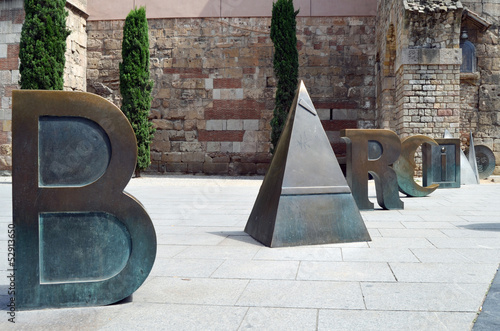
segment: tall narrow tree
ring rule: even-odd
[[[150,147],[153,137],[154,129],[151,123],[148,119],[152,98],[151,94],[153,85],[153,81],[150,78],[150,71],[149,67],[150,61],[148,27],[145,7],[132,10],[127,17],[124,25],[122,49],[122,56],[123,62],[119,65],[120,75],[120,91],[123,99],[121,109],[129,120],[137,138],[138,152],[138,156],[136,168],[136,176],[140,176],[140,171],[146,169],[150,164]]]
[[[286,121],[287,115],[292,103],[297,86],[298,80],[298,58],[296,28],[296,17],[299,11],[294,10],[293,0],[278,0],[273,5],[270,36],[274,44],[274,57],[273,62],[275,75],[277,79],[277,87],[275,99],[275,106],[271,123],[272,128],[271,139],[271,152],[274,153],[276,147],[280,136]]]
[[[25,19],[21,32],[20,49],[19,53],[20,63],[20,82],[21,89],[29,89],[62,90],[64,83],[64,72],[66,43],[66,39],[70,32],[66,27],[66,18],[68,14],[65,9],[66,0],[24,0]]]

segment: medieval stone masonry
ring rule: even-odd
[[[270,18],[207,18],[203,19],[150,19],[151,71],[155,83],[151,118],[157,129],[152,147],[152,171],[167,172],[218,174],[264,174],[270,161],[270,122],[274,105],[275,81],[272,64],[273,46],[269,36]],[[375,104],[374,68],[375,54],[374,39],[375,17],[306,17],[299,17],[297,27],[300,72],[299,76],[306,84],[318,110],[326,130],[338,153],[343,152],[338,131],[343,128],[375,127],[374,108]],[[121,46],[123,21],[88,22],[88,91],[99,94],[118,104],[120,103],[118,65],[121,60]]]
[[[336,6],[317,0],[297,1],[302,8],[297,20],[299,60],[299,79],[304,80],[336,154],[341,160],[346,150],[338,132],[344,128],[382,128],[394,130],[401,138],[417,134],[440,138],[446,129],[462,141],[462,148],[467,148],[469,131],[473,133],[476,145],[484,144],[494,151],[497,161],[496,174],[500,174],[500,53],[498,48],[500,9],[500,0],[367,0],[364,6],[333,0]],[[142,1],[154,11],[149,19],[151,74],[154,81],[153,100],[150,117],[157,130],[153,142],[150,172],[231,175],[264,174],[269,166],[270,121],[274,107],[275,79],[272,65],[273,45],[270,39],[270,13],[263,15],[255,8],[240,7],[206,6],[197,17],[192,7],[183,16],[181,7],[173,6],[174,17],[163,16],[162,1]],[[118,65],[121,60],[122,30],[127,9],[107,10],[123,3],[117,0],[98,6],[93,0],[72,0],[67,3],[68,25],[73,32],[68,39],[65,89],[96,93],[120,106]],[[23,18],[22,0],[8,0],[0,3],[0,172],[11,170],[11,90],[17,88],[19,40]],[[270,8],[271,2],[259,1]],[[338,16],[330,9],[330,5],[338,11]]]
[[[1,97],[0,110],[0,173],[10,173],[12,165],[12,150],[11,146],[12,138],[11,126],[12,110],[12,90],[19,88],[18,82],[19,78],[19,44],[24,17],[23,0],[5,0],[0,3],[0,93]],[[68,0],[66,6],[68,11],[67,26],[72,32],[67,40],[66,63],[64,79],[65,81],[64,90],[86,91],[86,64],[87,60],[86,53],[87,44],[86,23],[88,16],[85,12],[88,0]]]

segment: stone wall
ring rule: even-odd
[[[149,170],[156,172],[223,174],[237,175],[248,174],[264,174],[270,161],[270,121],[274,105],[275,81],[272,65],[273,45],[269,36],[270,18],[203,18],[199,19],[149,19],[150,35],[151,75],[155,82],[151,118],[157,129],[152,147],[152,165]],[[296,20],[299,56],[299,78],[304,80],[336,153],[341,156],[345,150],[338,131],[344,128],[371,127],[375,125],[374,36],[375,17],[301,17]],[[98,21],[88,23],[88,91],[97,93],[120,106],[118,65],[121,60],[121,49],[123,21]]]
[[[0,94],[1,98],[0,109],[0,175],[5,173],[9,174],[12,166],[12,150],[11,146],[12,138],[11,126],[12,112],[12,90],[19,88],[19,45],[24,17],[24,0],[13,0],[0,2]],[[64,78],[64,90],[86,91],[86,86],[86,20],[88,16],[85,12],[87,0],[68,0],[66,5],[69,15],[67,19],[67,26],[72,32],[67,41],[66,62]]]
[[[23,4],[23,0],[17,0],[13,1],[4,1],[0,3],[0,94],[1,98],[0,109],[0,175],[4,173],[9,173],[11,169],[12,163],[11,155],[12,155],[11,143],[12,139],[11,126],[12,113],[11,109],[12,101],[12,90],[18,87],[19,72],[18,68],[19,64],[18,56],[19,52],[19,42],[24,15]]]
[[[67,48],[65,56],[66,60],[64,78],[64,90],[86,91],[86,78],[87,56],[86,52],[87,44],[86,22],[89,15],[85,12],[86,8],[86,0],[67,0],[66,6],[68,11],[67,26],[71,31],[71,33],[67,39]]]
[[[475,145],[486,145],[493,151],[496,159],[496,165],[495,174],[500,174],[500,48],[499,44],[500,36],[500,2],[495,0],[485,0],[481,1],[462,1],[465,8],[473,11],[492,25],[486,31],[482,31],[482,27],[470,21],[465,21],[463,25],[467,29],[468,39],[476,46],[477,60],[477,72],[472,75],[462,75],[461,81],[463,122],[461,123],[462,137],[466,137],[471,130],[473,133]]]

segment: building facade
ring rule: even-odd
[[[499,166],[500,162],[500,67],[498,48],[500,1],[416,0],[296,0],[299,61],[299,79],[303,80],[319,113],[326,132],[338,157],[342,157],[346,150],[338,132],[344,128],[384,128],[394,130],[401,138],[418,133],[440,138],[447,129],[467,147],[467,136],[472,130],[476,145],[484,144],[494,151]],[[273,46],[269,36],[272,0],[187,0],[182,2],[153,0],[114,0],[105,2],[94,0],[67,1],[70,18],[68,24],[74,32],[68,39],[66,89],[92,91],[120,106],[119,69],[123,24],[127,14],[135,6],[146,5],[150,32],[151,73],[154,83],[151,119],[157,129],[152,147],[151,172],[231,175],[264,174],[269,164],[270,121],[274,105],[275,81],[272,64]],[[18,80],[18,41],[23,18],[22,1],[12,0],[0,4],[0,89],[3,98],[0,113],[0,171],[10,171],[10,95]],[[463,66],[462,49],[469,60],[469,66]]]

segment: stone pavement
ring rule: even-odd
[[[405,209],[398,211],[377,210],[361,212],[373,241],[367,242],[270,249],[252,240],[243,230],[261,184],[261,178],[165,177],[145,177],[132,180],[126,189],[144,204],[154,222],[158,240],[157,260],[149,277],[133,296],[132,302],[102,307],[21,311],[16,313],[15,330],[342,330],[470,330],[497,270],[500,258],[500,185],[491,183],[454,189],[441,189],[424,198],[404,198]],[[7,225],[11,220],[11,177],[0,177],[0,305],[0,330],[14,329],[5,311],[7,283]],[[371,199],[375,201],[374,186],[370,184]]]

